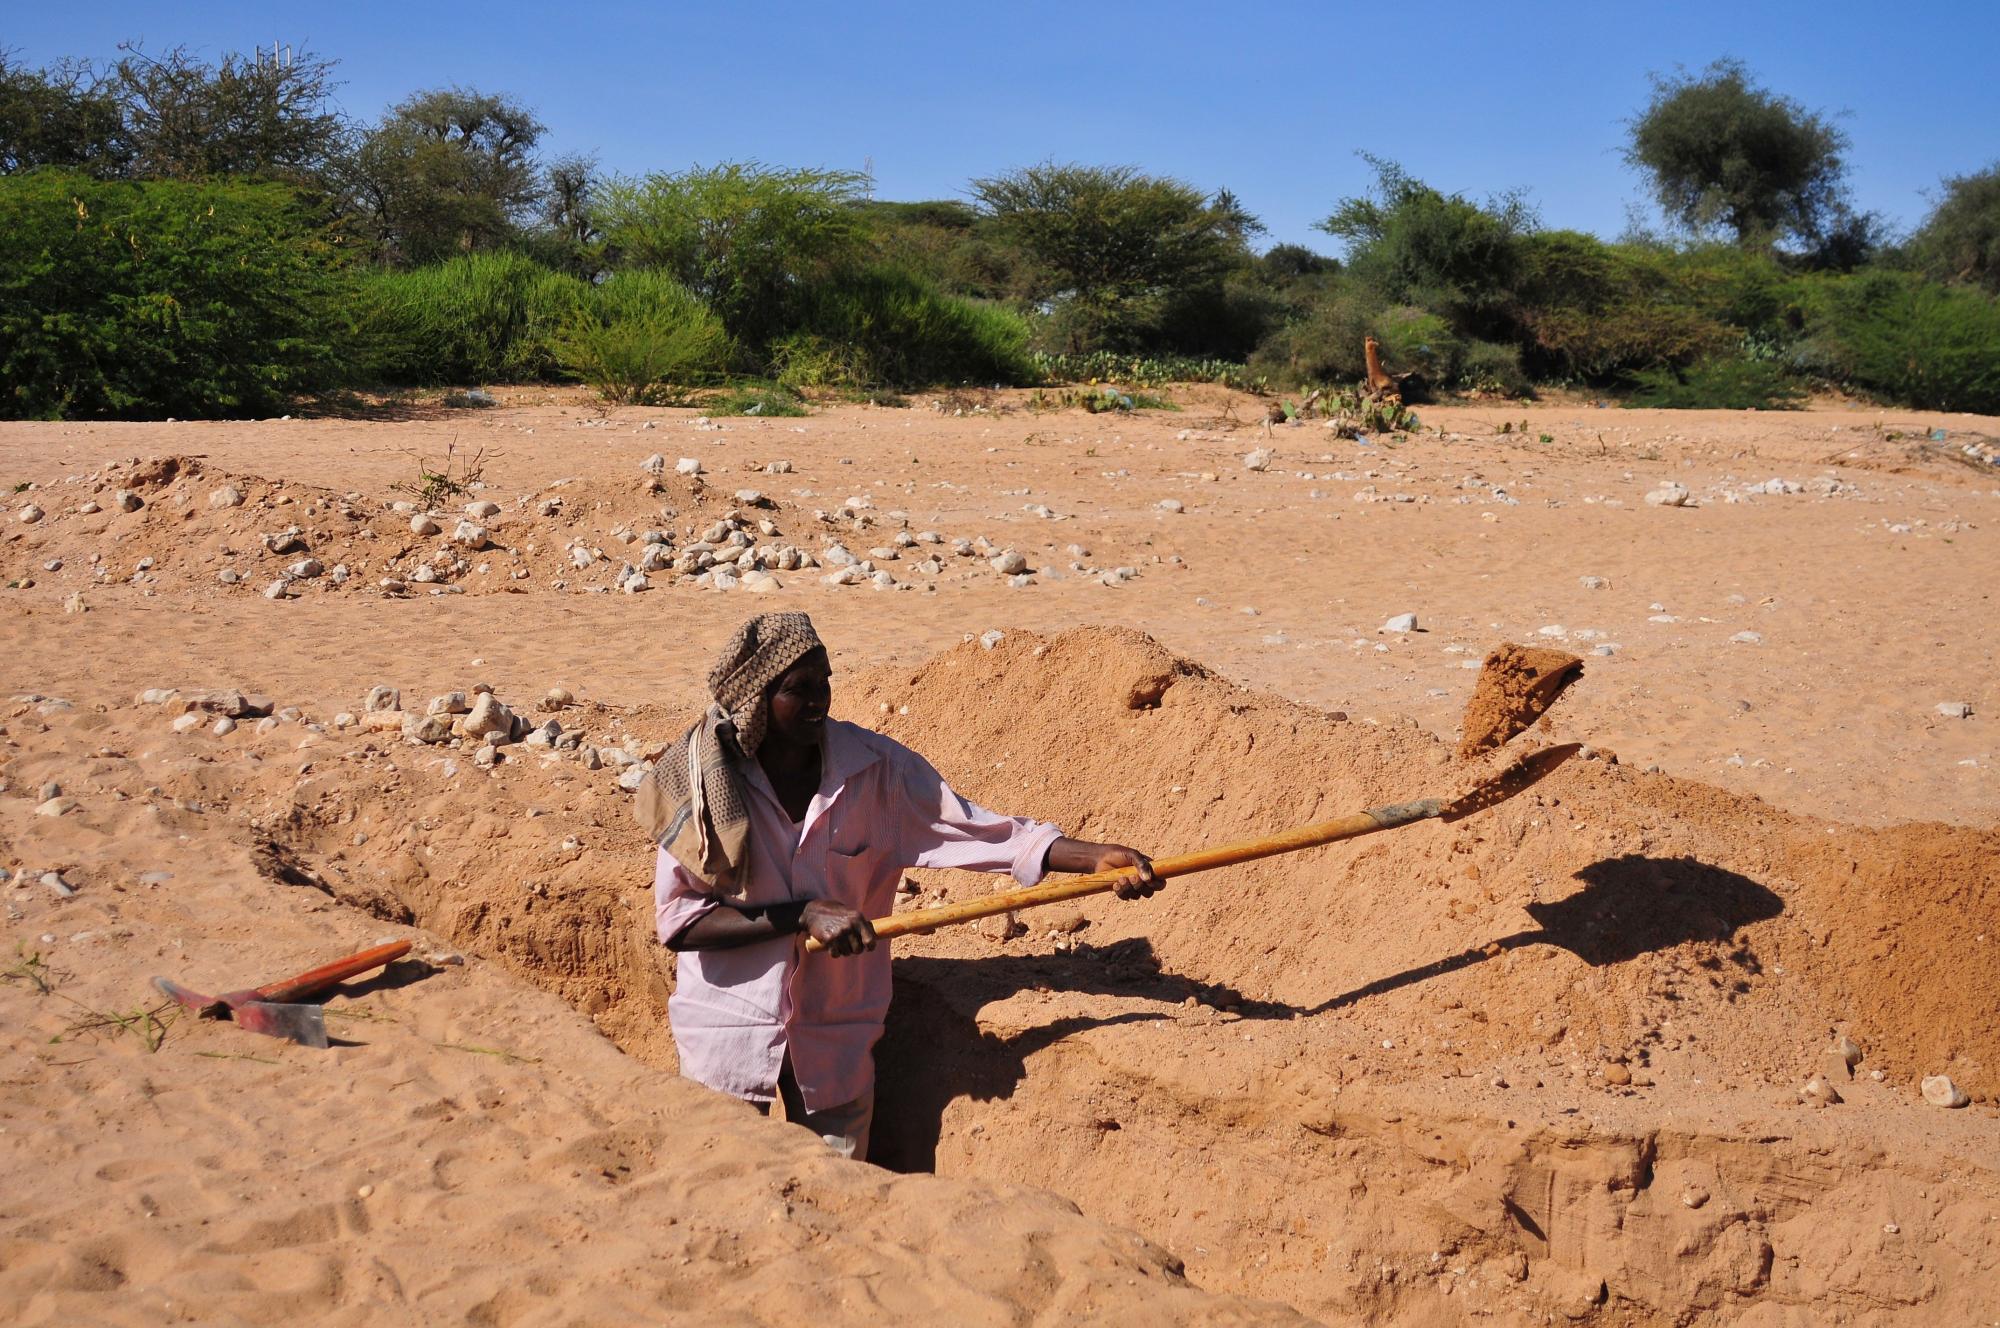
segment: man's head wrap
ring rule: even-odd
[[[657,843],[718,896],[737,896],[745,889],[750,841],[746,765],[755,759],[767,727],[769,686],[822,644],[807,614],[789,612],[758,615],[739,626],[708,675],[710,703],[704,715],[664,753],[640,788],[635,812]]]

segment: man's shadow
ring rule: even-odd
[[[1691,859],[1626,856],[1601,860],[1575,873],[1583,888],[1560,900],[1525,906],[1537,926],[1408,970],[1382,976],[1308,1007],[1250,999],[1223,984],[1201,983],[1162,970],[1149,942],[1140,937],[1074,954],[960,960],[917,957],[895,960],[894,998],[877,1055],[878,1085],[870,1161],[900,1171],[933,1171],[944,1111],[961,1096],[983,1101],[1009,1099],[1034,1053],[1074,1033],[1101,1025],[1169,1019],[1172,1013],[1132,1011],[1108,1018],[1068,1017],[1003,1038],[979,1029],[977,1010],[1028,988],[1135,997],[1175,1006],[1194,991],[1248,1019],[1311,1017],[1473,966],[1513,949],[1542,944],[1564,948],[1595,968],[1622,964],[1640,955],[1693,942],[1732,947],[1721,957],[1748,975],[1761,971],[1755,955],[1736,935],[1743,928],[1781,915],[1781,897],[1747,877]]]

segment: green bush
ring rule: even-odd
[[[752,356],[761,356],[772,342],[804,324],[799,310],[803,295],[829,275],[847,270],[860,260],[867,240],[866,222],[859,208],[867,178],[852,172],[770,168],[754,163],[727,163],[719,166],[607,183],[595,203],[596,216],[615,267],[657,267],[671,274],[720,316],[727,330]]]
[[[1639,245],[1611,245],[1581,232],[1563,231],[1537,234],[1524,240],[1513,317],[1531,369],[1550,378],[1603,382],[1628,371],[1686,364],[1717,353],[1741,336],[1724,319],[1748,305],[1751,280],[1741,269],[1752,262],[1737,251],[1685,253]]]
[[[1328,289],[1323,298],[1310,305],[1303,316],[1276,330],[1262,342],[1248,364],[1252,373],[1267,376],[1271,381],[1292,385],[1307,383],[1351,383],[1365,378],[1364,339],[1372,333],[1383,308],[1379,295],[1357,283],[1344,280]]]
[[[1728,357],[1713,357],[1682,368],[1665,367],[1643,370],[1632,376],[1633,384],[1622,405],[1637,408],[1758,410],[1795,408],[1806,393],[1786,376],[1783,366],[1772,362]]]
[[[720,320],[694,296],[664,272],[636,271],[615,275],[590,291],[584,305],[558,340],[562,366],[596,388],[607,401],[624,404],[678,403],[686,400],[690,389],[714,382],[728,366],[731,347]]]
[[[1370,330],[1379,342],[1379,352],[1387,368],[1394,373],[1420,375],[1424,384],[1433,387],[1453,385],[1458,381],[1464,345],[1443,317],[1423,309],[1405,306],[1385,310],[1372,321]]]
[[[348,348],[342,314],[346,282],[339,250],[286,189],[277,185],[104,182],[46,169],[0,180],[0,413],[19,418],[244,416],[277,412],[299,395],[338,382]]]
[[[1028,325],[1020,315],[999,306],[944,294],[928,281],[897,268],[877,267],[820,281],[803,292],[805,325],[823,348],[842,348],[836,352],[845,372],[865,375],[869,381],[854,386],[915,388],[947,384],[1024,384],[1038,381],[1039,374],[1027,351]],[[784,358],[795,377],[797,349]]]
[[[731,389],[704,402],[703,409],[710,416],[800,417],[810,413],[805,403],[794,394],[782,388],[744,386]]]
[[[363,284],[359,313],[373,376],[379,382],[415,385],[537,381],[560,377],[562,366],[558,343],[585,305],[591,288],[580,279],[553,271],[523,256],[504,252],[469,255],[410,271],[374,271]]]
[[[1245,365],[1224,360],[1171,356],[1133,356],[1102,351],[1085,354],[1061,355],[1036,353],[1032,357],[1038,379],[1052,383],[1121,383],[1139,387],[1159,387],[1174,383],[1209,383],[1241,389],[1255,389],[1258,385]]]
[[[1465,344],[1458,371],[1457,385],[1468,391],[1497,394],[1514,398],[1533,397],[1533,385],[1523,369],[1519,350],[1514,346],[1484,341],[1471,341]]]
[[[1805,293],[1806,351],[1817,366],[1842,383],[1916,408],[1986,413],[2000,411],[2000,301],[1970,288],[1941,286],[1913,274],[1879,271],[1823,280]]]

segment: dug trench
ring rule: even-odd
[[[1827,824],[1696,783],[1634,771],[1603,752],[1457,824],[1429,823],[1181,881],[1143,904],[1106,898],[896,941],[896,1001],[879,1057],[876,1163],[1044,1186],[1172,1248],[1199,1285],[1283,1300],[1318,1318],[1377,1322],[1804,1323],[1846,1319],[1968,1322],[1993,1316],[2000,1256],[1995,1097],[2000,1091],[2000,953],[2000,832],[1924,823],[1868,830]],[[988,806],[1056,821],[1069,832],[1173,853],[1377,805],[1451,792],[1459,768],[1452,741],[1405,723],[1364,723],[1239,688],[1133,632],[1088,628],[1045,639],[1022,633],[842,683],[836,708],[923,751],[962,792]],[[564,997],[634,1057],[669,1067],[671,966],[650,935],[649,850],[617,789],[565,765],[510,762],[470,779],[385,739],[329,736],[313,781],[195,760],[173,773],[175,800],[228,813],[269,874],[396,922],[413,922]],[[918,873],[910,907],[987,891],[987,877]],[[1926,1106],[1917,1082],[1943,1072],[1971,1093],[1969,1111]],[[617,716],[626,729],[665,740],[682,718],[666,709]],[[1830,1049],[1839,1034],[1861,1047],[1858,1065]],[[1814,1075],[1838,1091],[1801,1096]]]

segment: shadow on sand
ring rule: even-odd
[[[1025,990],[1069,991],[1150,1000],[1169,1007],[1196,993],[1249,1019],[1290,1019],[1327,1013],[1482,963],[1508,951],[1534,945],[1556,945],[1595,967],[1619,965],[1641,955],[1693,942],[1734,947],[1723,957],[1749,975],[1760,970],[1755,954],[1736,937],[1741,928],[1777,917],[1784,911],[1780,896],[1749,878],[1695,860],[1630,855],[1598,861],[1575,874],[1583,887],[1562,900],[1525,906],[1537,926],[1419,966],[1377,978],[1308,1007],[1250,999],[1228,987],[1163,971],[1150,942],[1140,937],[1064,955],[1003,956],[974,960],[915,957],[895,960],[895,992],[883,1040],[877,1048],[878,1084],[871,1161],[898,1171],[932,1171],[945,1110],[957,1099],[1005,1100],[1026,1076],[1029,1056],[1071,1035],[1099,1026],[1171,1019],[1169,1010],[1132,1011],[1104,1018],[1071,1016],[1003,1037],[979,1029],[976,1011]]]

